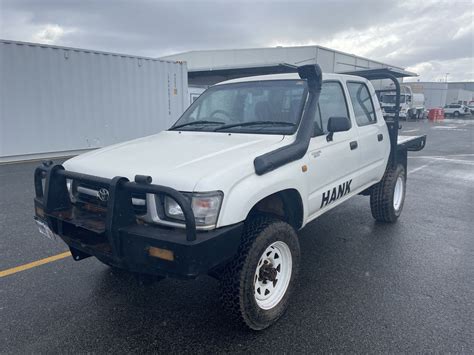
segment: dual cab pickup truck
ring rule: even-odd
[[[407,151],[423,149],[426,137],[398,137],[398,116],[391,122],[384,121],[374,89],[369,80],[360,76],[323,74],[317,65],[297,67],[297,73],[244,78],[224,82],[211,87],[202,94],[170,129],[157,134],[97,150],[70,159],[62,165],[45,162],[35,170],[35,218],[42,233],[48,236],[58,236],[68,245],[75,260],[93,256],[107,265],[135,272],[168,277],[194,278],[206,273],[221,280],[223,305],[236,320],[257,331],[272,325],[284,312],[296,285],[300,256],[297,232],[319,216],[358,194],[369,195],[372,214],[377,221],[391,223],[397,221],[404,205],[407,174]]]

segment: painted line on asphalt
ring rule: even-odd
[[[435,161],[441,161],[455,163],[466,165],[470,165],[470,166],[474,165],[474,161],[468,160],[456,159],[452,159],[443,157],[431,156],[412,156],[408,158],[417,159],[427,159]]]
[[[414,173],[425,168],[430,165],[431,165],[431,162],[430,162],[426,164],[421,166],[409,171],[408,174],[409,175]]]
[[[63,253],[55,255],[42,259],[22,265],[1,271],[0,272],[0,278],[4,277],[23,271],[43,265],[49,263],[66,258],[67,257],[71,256],[71,253],[68,251]]]
[[[453,154],[445,156],[446,157],[459,157],[470,156],[474,156],[474,154]]]

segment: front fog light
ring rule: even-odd
[[[204,193],[194,193],[191,198],[191,205],[195,218],[196,226],[210,226],[216,224],[222,201],[223,194],[219,191],[214,192]],[[184,220],[184,216],[181,208],[174,199],[165,196],[164,203],[164,210],[167,217],[179,220]]]
[[[169,197],[165,197],[164,202],[164,207],[165,213],[167,217],[180,220],[184,220],[184,215],[181,208],[177,202],[173,199]]]

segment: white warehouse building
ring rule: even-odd
[[[462,104],[466,105],[474,101],[474,84],[471,82],[408,82],[404,85],[410,86],[414,93],[423,93],[425,98],[425,107],[428,109],[440,107],[450,104]]]
[[[268,74],[269,73],[286,72],[294,70],[294,66],[318,63],[324,72],[333,73],[339,73],[372,68],[391,68],[402,72],[404,68],[343,52],[319,46],[312,46],[236,49],[214,50],[205,50],[185,52],[161,57],[161,59],[179,61],[186,61],[188,69],[188,80],[190,86],[207,86],[225,80],[243,76]],[[376,82],[374,86],[382,88],[386,83]],[[415,76],[415,74],[406,72],[406,76]]]

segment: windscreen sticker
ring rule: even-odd
[[[352,179],[348,181],[341,184],[337,187],[335,187],[331,190],[329,190],[322,195],[322,200],[320,208],[324,207],[340,198],[350,193],[350,187],[352,180]]]

